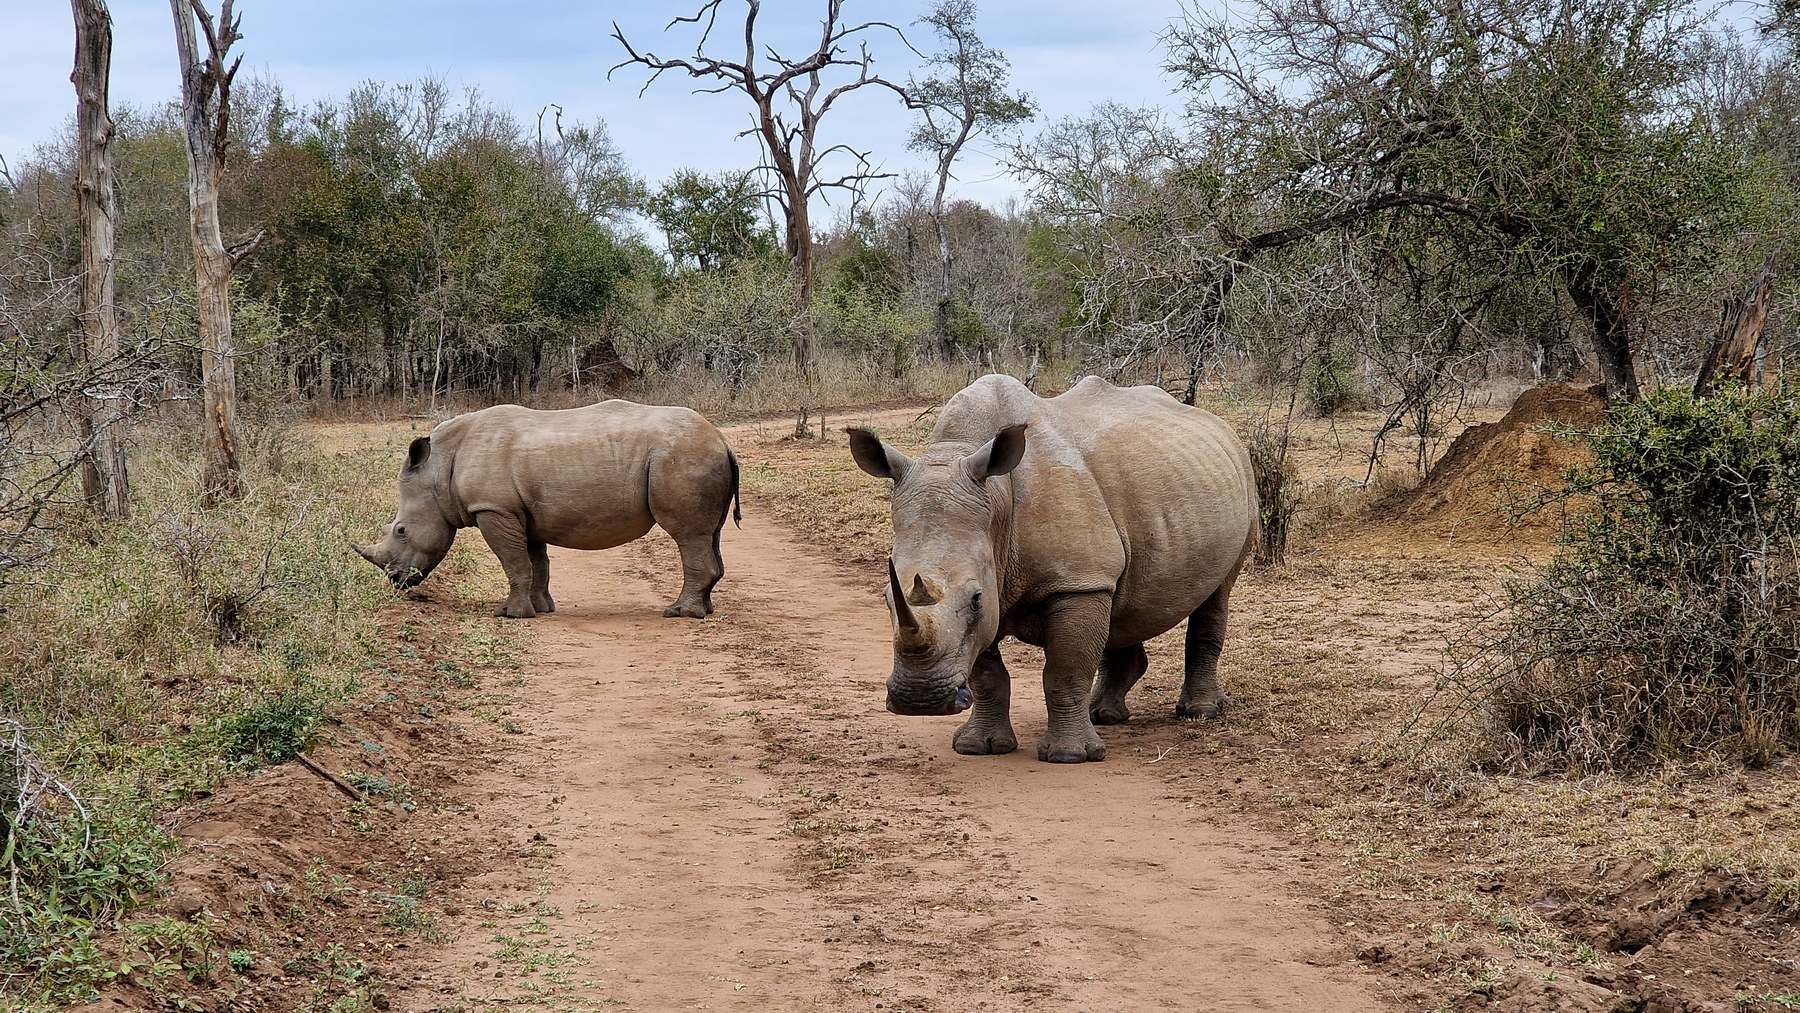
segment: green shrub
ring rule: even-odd
[[[323,718],[323,706],[318,698],[298,690],[289,690],[254,702],[244,709],[222,716],[215,725],[221,752],[227,759],[261,765],[287,762],[304,751],[310,744],[318,725]]]
[[[65,806],[14,824],[18,814],[9,812],[4,850],[20,884],[16,905],[8,898],[4,928],[0,928],[0,967],[43,983],[42,998],[51,1002],[85,999],[98,984],[110,979],[115,970],[103,962],[96,940],[117,915],[154,896],[162,881],[160,869],[173,846],[170,836],[140,815],[101,809],[89,821]]]
[[[1564,529],[1555,558],[1538,572],[1506,585],[1506,618],[1498,632],[1476,644],[1447,678],[1455,697],[1476,701],[1491,751],[1519,765],[1589,770],[1723,751],[1755,766],[1800,743],[1800,410],[1792,382],[1762,393],[1732,387],[1701,398],[1673,388],[1656,391],[1639,403],[1616,406],[1605,423],[1586,437],[1593,463],[1571,476],[1571,488],[1591,504]]]
[[[1353,363],[1335,349],[1326,347],[1310,361],[1304,374],[1306,399],[1320,417],[1328,417],[1366,407],[1368,402],[1367,392],[1355,374]]]

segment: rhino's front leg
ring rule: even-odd
[[[532,569],[532,603],[535,610],[540,613],[553,613],[556,607],[549,589],[550,570],[546,543],[530,538],[527,545]]]
[[[1042,678],[1048,714],[1048,730],[1039,743],[1038,758],[1045,762],[1072,763],[1103,760],[1106,749],[1091,720],[1088,697],[1109,633],[1111,598],[1106,592],[1058,596],[1044,605],[1045,665]]]
[[[1017,739],[1010,722],[1010,675],[1005,666],[996,642],[978,656],[969,680],[973,702],[970,716],[953,736],[953,748],[957,753],[968,755],[1008,754],[1017,749]]]
[[[532,618],[538,613],[533,603],[534,568],[524,524],[516,515],[493,511],[483,511],[476,516],[477,526],[491,549],[499,560],[509,582],[509,595],[498,615],[509,618]]]

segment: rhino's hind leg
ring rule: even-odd
[[[720,528],[714,531],[712,538],[712,550],[714,565],[714,575],[709,583],[705,585],[702,594],[702,601],[705,613],[710,616],[715,610],[712,598],[712,591],[724,574],[724,567],[721,547],[722,523]]]
[[[711,589],[722,576],[723,569],[716,543],[716,532],[676,538],[682,563],[683,586],[677,598],[663,613],[665,617],[705,618],[711,610],[708,606]]]
[[[1148,661],[1144,647],[1140,644],[1128,647],[1108,650],[1103,655],[1098,676],[1089,699],[1090,718],[1095,725],[1123,724],[1131,715],[1126,700],[1127,694],[1146,672]]]
[[[1176,719],[1211,719],[1222,713],[1228,701],[1219,683],[1217,675],[1218,661],[1222,651],[1229,610],[1229,601],[1233,580],[1228,580],[1198,609],[1190,615],[1186,633],[1185,666],[1185,680],[1175,711]]]
[[[1017,749],[1017,739],[1010,722],[1010,677],[996,644],[989,647],[978,658],[969,679],[973,703],[970,716],[953,736],[953,748],[957,753],[967,755],[985,755],[1010,753]]]
[[[533,559],[524,525],[519,517],[496,511],[484,511],[476,515],[477,527],[500,562],[509,583],[509,596],[498,614],[507,618],[531,618],[538,614],[533,602],[535,581]]]
[[[550,570],[546,543],[530,538],[527,545],[532,567],[532,604],[537,613],[554,613],[556,606],[549,589]]]
[[[1109,594],[1093,593],[1054,597],[1044,608],[1045,660],[1043,683],[1048,715],[1048,729],[1038,745],[1038,759],[1049,762],[1072,763],[1103,760],[1106,749],[1094,727],[1089,710],[1089,697],[1094,675],[1102,657],[1110,623],[1111,598]]]

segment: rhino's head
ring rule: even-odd
[[[359,555],[383,571],[396,586],[402,589],[410,588],[423,581],[449,551],[456,532],[439,505],[437,469],[431,467],[430,437],[418,437],[409,446],[407,461],[399,475],[399,506],[395,519],[385,527],[382,538],[373,544],[352,546]]]
[[[971,699],[967,681],[979,654],[996,640],[1000,620],[999,581],[995,557],[996,511],[987,487],[990,479],[1010,473],[1023,458],[1025,425],[1002,429],[993,439],[972,451],[967,444],[933,444],[915,462],[865,429],[850,429],[851,453],[864,472],[893,481],[892,512],[894,539],[887,594],[894,625],[894,666],[887,685],[887,708],[899,714],[952,714],[968,708]]]

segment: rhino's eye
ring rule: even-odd
[[[973,593],[970,600],[971,608],[979,610],[982,600],[982,593],[978,590]]]

